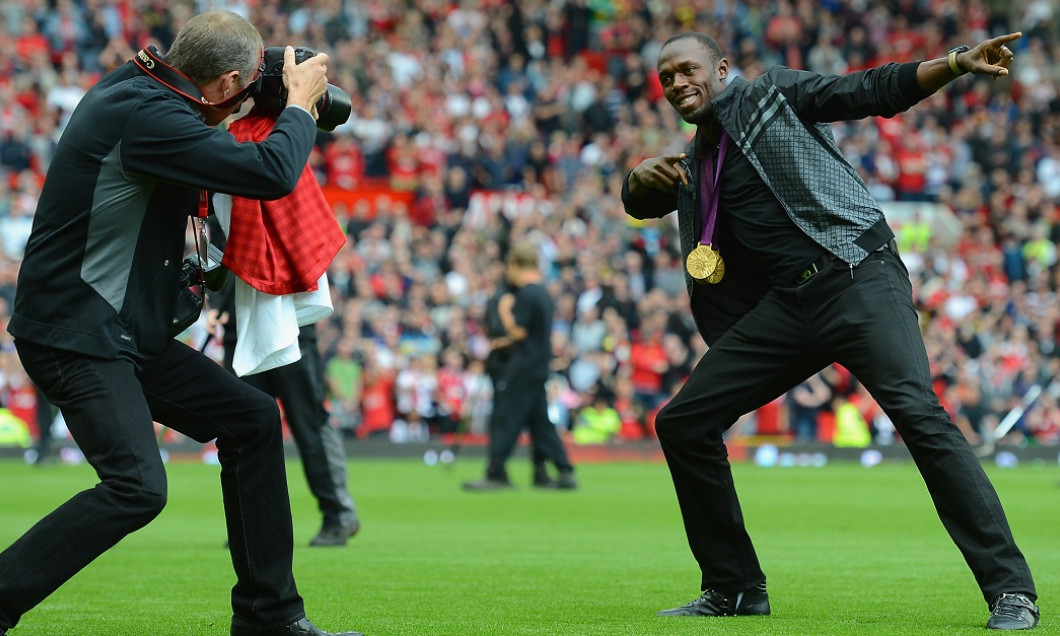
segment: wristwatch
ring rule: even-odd
[[[957,62],[957,55],[969,51],[970,47],[967,45],[962,44],[955,47],[948,52],[948,63],[951,70],[957,77],[967,72],[966,70],[961,68]]]

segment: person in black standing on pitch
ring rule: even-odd
[[[506,276],[502,272],[501,280],[497,283],[497,288],[487,303],[484,321],[484,326],[487,338],[492,342],[507,338],[508,332],[501,315],[502,303],[509,313],[514,301],[515,289],[506,281]],[[539,446],[538,437],[531,435],[531,460],[533,467],[532,483],[535,487],[548,488],[556,486],[557,482],[549,475],[547,467],[547,458]],[[512,346],[497,346],[490,349],[486,362],[486,372],[494,388],[500,382],[502,373],[509,363],[512,355]],[[490,416],[500,414],[500,410],[495,408]]]
[[[541,283],[543,276],[539,267],[537,249],[531,242],[514,244],[507,256],[507,279],[514,293],[499,295],[497,312],[506,334],[491,339],[491,357],[497,368],[490,374],[494,381],[494,409],[490,422],[489,461],[484,478],[463,484],[466,490],[493,490],[511,487],[506,464],[524,427],[528,429],[532,438],[536,485],[574,490],[577,486],[572,467],[554,424],[549,419],[545,384],[549,375],[551,356],[551,330],[553,307],[547,291]],[[544,460],[552,462],[559,472],[558,479],[552,480],[544,471]],[[493,355],[506,350],[507,355]]]
[[[658,412],[656,429],[675,487],[690,547],[700,566],[702,596],[687,605],[660,612],[665,615],[717,616],[770,614],[766,579],[745,526],[722,435],[742,414],[755,410],[835,361],[849,369],[890,416],[917,464],[943,523],[971,569],[991,612],[987,627],[1000,630],[1031,629],[1039,622],[1035,587],[1029,567],[1015,543],[1000,502],[977,457],[935,396],[908,276],[882,211],[835,142],[829,122],[876,116],[889,117],[906,110],[966,72],[1001,78],[1014,58],[1006,44],[1020,38],[1019,32],[953,49],[947,57],[918,63],[892,64],[834,77],[775,66],[750,82],[740,77],[728,82],[729,65],[715,39],[697,32],[672,36],[660,50],[656,68],[666,98],[684,120],[697,126],[696,136],[684,152],[647,159],[632,170],[624,183],[623,200],[627,213],[638,219],[662,217],[677,209],[691,310],[709,348],[679,392]]]

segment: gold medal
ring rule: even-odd
[[[701,243],[691,251],[686,260],[686,268],[689,274],[696,280],[700,282],[707,281],[716,271],[719,265],[720,257],[720,253],[716,250],[712,249],[710,245],[705,245]]]
[[[713,284],[717,284],[723,279],[725,272],[725,263],[719,252],[717,252],[717,266],[714,271],[705,281],[706,283]]]
[[[723,130],[718,147],[718,153],[715,159],[709,151],[705,153],[702,168],[700,195],[703,199],[701,240],[686,258],[686,268],[690,276],[698,283],[716,284],[722,281],[725,273],[725,263],[719,251],[713,248],[710,242],[715,235],[714,229],[719,209],[721,185],[720,178],[729,138]]]
[[[710,276],[715,270],[717,266],[718,252],[714,250],[708,245],[700,244],[691,251],[686,260],[686,268],[689,274],[696,280],[704,280]]]

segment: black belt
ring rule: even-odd
[[[820,271],[829,265],[836,257],[826,251],[814,261],[798,275],[794,282],[798,286],[807,282],[815,276]]]
[[[825,252],[820,256],[798,275],[794,281],[797,286],[804,284],[810,280],[818,273],[832,263],[837,257],[828,252]],[[897,245],[895,239],[891,239],[878,248],[872,251],[875,252],[889,250],[897,255]]]

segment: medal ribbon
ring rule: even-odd
[[[708,151],[703,153],[699,187],[701,202],[705,196],[708,203],[703,209],[702,226],[700,244],[705,245],[711,245],[720,199],[720,176],[729,140],[727,133],[723,130],[721,134],[716,166],[712,154]],[[713,172],[713,182],[709,179]]]

